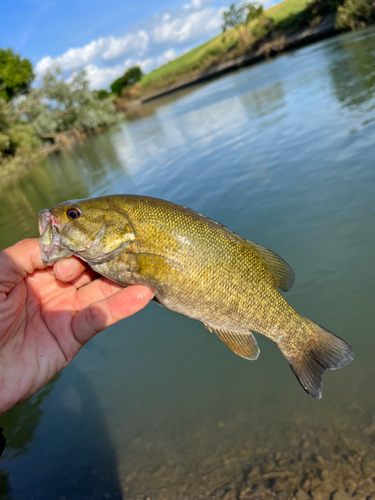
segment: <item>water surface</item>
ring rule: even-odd
[[[146,105],[134,119],[72,148],[55,153],[39,165],[18,176],[2,181],[0,212],[1,247],[5,247],[22,238],[37,236],[37,212],[64,200],[116,193],[133,193],[161,197],[192,208],[224,224],[245,237],[274,250],[290,264],[296,273],[296,283],[286,297],[299,312],[349,341],[356,352],[355,362],[345,369],[325,374],[324,398],[318,403],[303,392],[275,344],[257,335],[261,351],[259,360],[251,363],[236,356],[199,323],[151,304],[145,310],[98,335],[43,392],[4,415],[0,420],[9,443],[1,462],[0,485],[5,499],[34,500],[113,498],[140,499],[255,499],[330,498],[334,491],[344,490],[360,499],[375,491],[375,410],[374,381],[375,201],[375,29],[339,36]]]

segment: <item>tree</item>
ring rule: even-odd
[[[352,29],[350,30],[362,29],[373,22],[375,19],[375,3],[371,0],[345,0],[343,5],[338,7],[336,19],[336,28],[341,29]]]
[[[249,3],[251,4],[247,4],[247,14],[246,21],[249,22],[254,20],[260,17],[264,14],[264,9],[262,4],[254,3]]]
[[[137,66],[135,66],[130,68],[125,72],[123,76],[115,80],[110,86],[111,90],[113,94],[120,95],[123,88],[130,86],[137,82],[141,79],[143,75],[142,70]]]
[[[247,3],[236,4],[232,3],[230,6],[228,11],[223,12],[223,23],[222,28],[225,32],[227,29],[234,28],[245,22],[247,17],[248,7]]]
[[[45,74],[41,88],[32,88],[30,92],[8,102],[0,98],[0,164],[15,156],[22,157],[27,157],[39,150],[43,141],[51,141],[63,144],[83,137],[101,127],[110,125],[117,122],[122,116],[116,115],[114,106],[108,98],[99,100],[96,92],[90,90],[88,81],[85,72],[77,73],[66,83],[58,70]]]
[[[263,5],[256,2],[252,3],[245,2],[237,4],[232,3],[230,6],[228,11],[223,12],[223,20],[224,22],[222,26],[223,31],[226,31],[228,29],[237,27],[243,23],[252,21],[260,17],[264,14],[264,10]]]
[[[5,100],[0,98],[0,165],[5,161],[17,155],[25,158],[29,157],[37,151],[40,150],[41,142],[32,126],[24,121],[19,119],[11,101],[6,103]]]
[[[22,115],[28,123],[32,124],[38,135],[43,138],[48,137],[53,138],[65,133],[89,133],[102,126],[106,126],[116,122],[118,118],[115,114],[114,107],[108,98],[99,100],[96,92],[89,89],[89,82],[84,71],[76,74],[67,82],[62,78],[59,69],[46,74],[43,79],[42,89],[33,89],[19,106],[24,110]]]
[[[19,55],[14,53],[11,49],[0,49],[0,97],[6,101],[10,100],[21,92],[30,90],[30,85],[34,77],[31,62],[27,59],[21,59]]]
[[[103,89],[102,89],[95,91],[96,93],[96,95],[99,100],[108,99],[110,97],[110,93],[107,91]]]

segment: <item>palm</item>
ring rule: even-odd
[[[0,274],[3,278],[0,282],[0,323],[0,355],[2,360],[0,366],[0,412],[9,408],[18,402],[31,396],[46,384],[52,377],[69,363],[85,343],[97,333],[113,323],[135,312],[146,305],[152,296],[152,292],[144,287],[131,287],[126,289],[103,278],[96,279],[95,274],[75,259],[69,259],[68,265],[72,266],[73,272],[69,283],[58,280],[58,269],[53,273],[52,268],[34,270],[36,266],[26,270],[12,269],[14,263],[17,267],[19,254],[15,254],[14,260],[7,269],[1,269],[2,260],[0,257]],[[27,250],[38,251],[36,240],[29,240]],[[9,274],[17,276],[18,271],[18,279],[9,282]],[[0,254],[16,248],[18,252],[22,242]],[[43,267],[38,253],[37,257],[38,267]],[[29,256],[26,252],[24,261]]]

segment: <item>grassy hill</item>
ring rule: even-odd
[[[238,56],[246,50],[247,46],[251,46],[259,38],[264,34],[266,26],[262,25],[263,20],[258,20],[238,29],[234,28],[214,38],[183,55],[145,75],[140,82],[142,94],[156,91],[156,90],[173,84],[182,79],[204,70],[213,64]],[[311,0],[286,0],[265,11],[265,17],[271,19],[276,30],[280,27],[285,28],[287,21],[299,17],[298,15],[303,13],[306,7]]]

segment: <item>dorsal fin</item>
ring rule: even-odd
[[[266,266],[268,270],[275,279],[276,287],[282,291],[286,292],[292,287],[295,280],[295,276],[293,271],[291,267],[279,256],[277,254],[266,248],[254,243],[247,240],[247,242],[259,255]]]
[[[245,359],[254,360],[258,358],[260,351],[254,336],[250,331],[245,333],[241,332],[227,331],[221,329],[215,328],[205,324],[204,326],[210,331],[213,332],[234,352]]]

